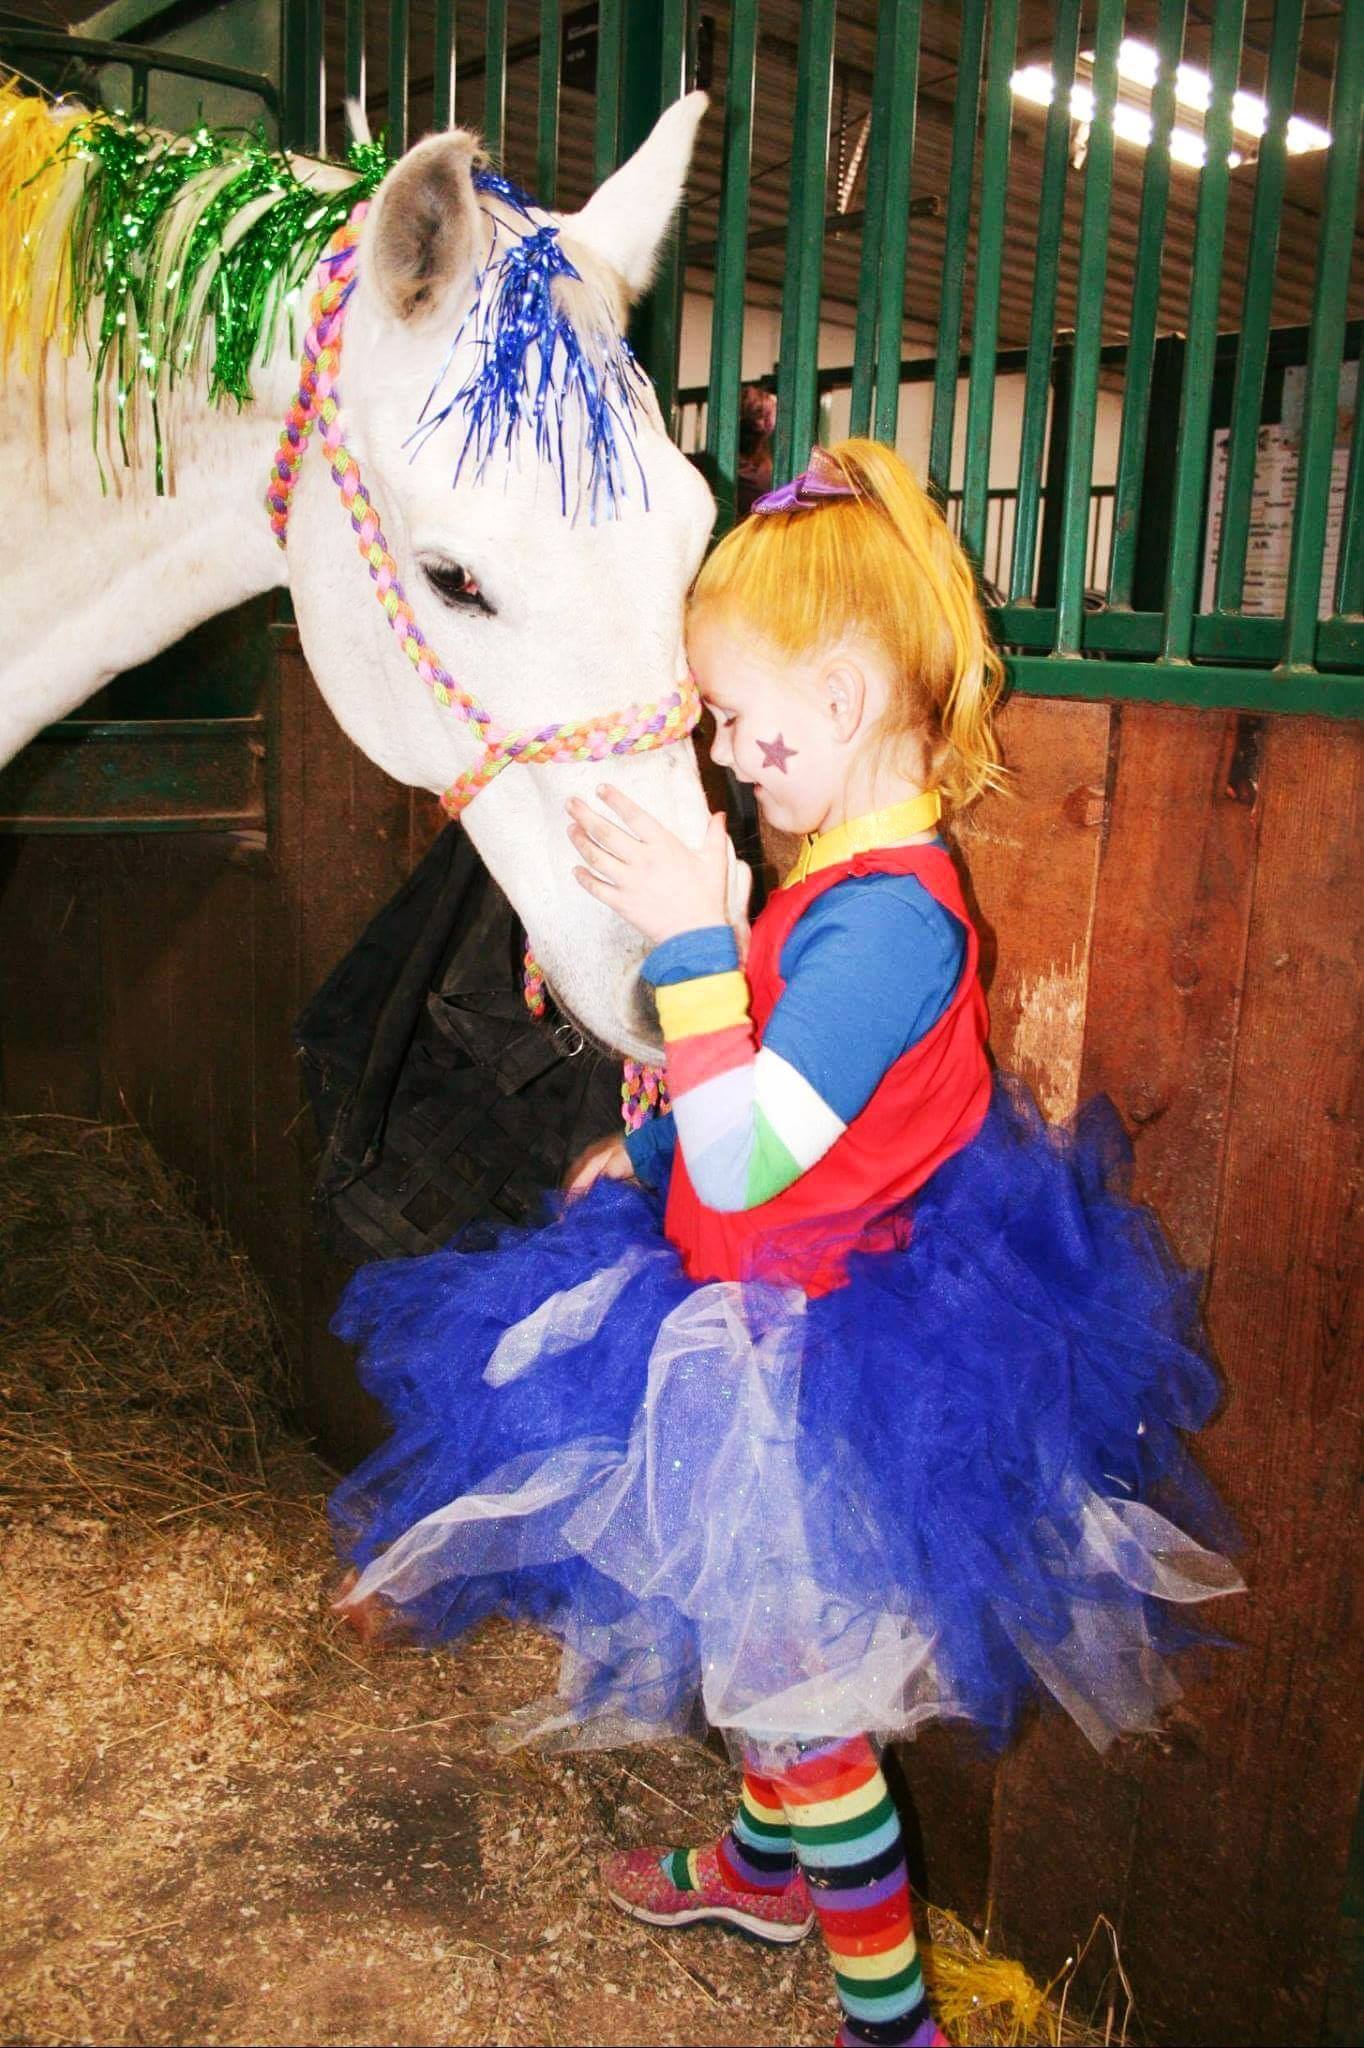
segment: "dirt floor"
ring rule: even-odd
[[[594,1865],[606,1844],[703,1839],[723,1825],[733,1784],[722,1761],[699,1749],[573,1761],[495,1757],[482,1737],[493,1707],[541,1691],[553,1674],[550,1650],[530,1633],[493,1625],[457,1657],[388,1652],[367,1669],[320,1614],[319,1588],[329,1562],[319,1514],[322,1474],[298,1457],[270,1472],[276,1498],[233,1521],[202,1515],[159,1530],[118,1527],[96,1514],[14,1515],[0,1535],[6,1806],[0,1903],[0,2036],[15,2042],[771,2043],[832,2039],[834,2016],[818,1945],[778,1958],[707,1931],[664,1939],[621,1919],[598,1897]]]
[[[594,1872],[605,1847],[711,1838],[728,1818],[734,1782],[726,1762],[702,1747],[558,1759],[493,1753],[485,1732],[494,1714],[551,1688],[553,1648],[532,1632],[494,1623],[454,1654],[365,1651],[327,1615],[323,1590],[332,1570],[322,1509],[330,1474],[274,1420],[268,1315],[237,1255],[194,1222],[175,1187],[133,1137],[38,1123],[0,1128],[0,1392],[5,1400],[0,1488],[0,1721],[0,2037],[9,2042],[762,2044],[832,2041],[836,2014],[819,1942],[776,1956],[710,1929],[659,1937],[605,1905]],[[1055,2038],[1050,2023],[1032,2032],[968,2030],[963,2039]]]

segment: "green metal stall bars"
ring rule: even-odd
[[[792,474],[819,428],[821,402],[845,395],[850,429],[892,441],[905,432],[913,387],[923,390],[925,471],[980,570],[1014,688],[1042,694],[1364,714],[1364,437],[1358,410],[1347,457],[1336,447],[1341,375],[1360,353],[1358,207],[1364,86],[1364,0],[1349,0],[1325,31],[1335,61],[1317,243],[1310,260],[1285,245],[1302,38],[1317,12],[1294,0],[1247,12],[1244,0],[1158,0],[1138,12],[1121,0],[1056,0],[1039,50],[1039,13],[1019,0],[966,0],[950,11],[911,0],[800,0],[447,0],[430,8],[309,0],[279,9],[281,132],[298,149],[338,145],[343,85],[397,151],[425,127],[460,120],[480,128],[489,151],[546,203],[580,204],[586,172],[603,179],[695,77],[699,36],[717,50],[709,168],[694,181],[693,243],[682,230],[634,327],[667,416],[705,415],[693,439],[718,495],[720,532],[733,520],[744,346],[757,252],[782,237],[781,345],[764,381],[777,392],[776,478]],[[1316,286],[1295,359],[1304,382],[1286,593],[1278,616],[1247,609],[1259,446],[1282,380],[1286,329],[1271,325],[1279,270],[1312,261]],[[688,262],[693,283],[712,292],[708,385],[678,394],[677,369]],[[861,234],[845,364],[832,368],[829,237]],[[1052,84],[1039,146],[1020,156],[1014,91],[1018,65],[1044,60]],[[1188,117],[1178,67],[1206,72],[1202,167],[1172,169],[1172,142]],[[840,151],[856,125],[865,181],[863,210],[829,212],[834,106]],[[118,35],[154,44],[157,20],[188,11],[131,0],[105,12]],[[1146,49],[1144,159],[1134,172],[1130,48]],[[1245,241],[1233,335],[1221,331],[1231,222]],[[1112,471],[1095,476],[1100,402],[1120,385]],[[750,238],[751,194],[786,191],[784,225]],[[1234,124],[1247,91],[1264,94],[1262,132],[1251,146]],[[933,356],[913,355],[906,310],[937,336]],[[1006,309],[1005,278],[1020,271],[1019,233],[1030,298]],[[1006,377],[1018,408],[1016,437],[1000,434]],[[1320,617],[1328,533],[1338,547],[1333,587]],[[1223,430],[1221,507],[1213,508],[1214,434]],[[1191,231],[1171,223],[1197,193]],[[770,103],[779,91],[789,102],[775,127]]]
[[[845,26],[828,0],[804,0],[794,85],[779,362],[775,470],[780,479],[800,465],[823,398],[846,388],[851,430],[896,439],[904,390],[927,370],[934,386],[926,472],[999,601],[991,612],[1015,689],[1044,694],[1361,715],[1364,711],[1364,486],[1358,409],[1341,516],[1333,612],[1318,617],[1341,369],[1359,353],[1357,237],[1364,5],[1340,11],[1312,319],[1302,341],[1306,378],[1287,594],[1280,616],[1245,609],[1259,438],[1269,383],[1273,305],[1304,10],[1302,0],[1279,0],[1266,23],[1263,65],[1247,43],[1245,0],[1220,0],[1211,11],[1160,0],[1153,17],[1139,209],[1116,242],[1117,151],[1133,144],[1129,10],[1122,0],[1060,0],[1050,24],[1052,94],[1027,214],[1032,277],[1015,476],[1008,484],[990,464],[1003,374],[1017,375],[1016,352],[1000,348],[1005,237],[1017,234],[1012,93],[1021,10],[1017,0],[965,0],[955,13],[955,95],[943,181],[934,360],[903,360],[907,278],[924,279],[909,257],[923,8],[913,0],[885,0],[862,21],[875,24],[874,69],[862,102],[870,119],[854,343],[847,373],[819,369],[828,234],[831,104],[858,66],[840,56]],[[708,388],[704,394],[706,455],[719,482],[722,526],[732,514],[745,309],[749,189],[783,166],[755,160],[754,63],[764,44],[756,0],[715,7],[729,38]],[[1201,169],[1182,159],[1180,195],[1197,192],[1191,238],[1171,235],[1172,139],[1187,142],[1179,66],[1207,67]],[[1233,177],[1253,191],[1237,335],[1220,332]],[[1096,481],[1096,428],[1102,391],[1122,386],[1113,484]],[[1215,550],[1208,547],[1215,428],[1226,424],[1224,510]],[[1263,86],[1263,135],[1251,156],[1233,118],[1246,92]],[[1105,323],[1118,261],[1128,266],[1124,333]],[[1061,279],[1075,273],[1073,331],[1058,327]],[[1162,291],[1184,306],[1177,336],[1161,336]],[[1201,609],[1205,554],[1211,558],[1212,608]],[[1111,506],[1111,539],[1103,546],[1095,514]],[[1071,102],[1083,56],[1086,111]],[[964,446],[953,447],[965,379]]]

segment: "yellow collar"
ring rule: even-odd
[[[934,826],[942,813],[939,791],[931,789],[910,800],[864,814],[826,832],[806,837],[797,860],[781,886],[797,885],[814,872],[848,861],[856,854],[899,843]]]

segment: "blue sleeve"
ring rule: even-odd
[[[677,1140],[677,1126],[671,1113],[649,1117],[639,1129],[625,1134],[624,1141],[635,1178],[659,1192],[665,1192],[669,1182]]]
[[[739,966],[738,946],[733,927],[726,924],[686,931],[663,941],[647,955],[640,969],[642,978],[653,987],[669,986],[681,981],[732,971]]]
[[[848,878],[819,896],[788,935],[779,964],[786,987],[767,1024],[762,1044],[789,1062],[846,1125],[865,1105],[892,1062],[930,1030],[953,998],[966,957],[966,930],[913,876],[875,875]]]

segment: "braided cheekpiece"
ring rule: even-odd
[[[418,625],[355,458],[344,443],[337,386],[344,312],[354,281],[359,224],[369,206],[363,201],[334,237],[322,260],[322,281],[311,306],[312,319],[303,348],[299,389],[283,426],[267,494],[272,529],[281,547],[286,544],[289,510],[298,469],[314,426],[318,424],[334,478],[382,607],[404,652],[437,701],[477,728],[485,750],[475,767],[460,776],[440,799],[449,816],[456,818],[475,795],[513,762],[580,762],[657,749],[686,737],[700,718],[699,696],[689,675],[666,698],[577,722],[534,729],[504,730],[440,663]]]
[[[384,612],[406,656],[437,701],[477,728],[485,750],[475,767],[458,777],[440,798],[447,815],[456,819],[474,796],[511,763],[600,761],[616,755],[653,750],[686,738],[700,718],[700,696],[689,675],[664,699],[575,723],[530,730],[504,730],[440,663],[418,625],[355,458],[343,440],[338,385],[344,311],[354,284],[359,227],[370,205],[363,200],[334,236],[323,256],[302,353],[298,393],[283,424],[266,497],[272,530],[281,549],[286,546],[289,511],[299,468],[314,426],[319,425],[333,475]],[[667,1089],[661,1070],[627,1059],[621,1092],[626,1129],[636,1129],[650,1113],[667,1107]],[[526,944],[525,995],[533,1015],[544,1015],[544,977]]]

